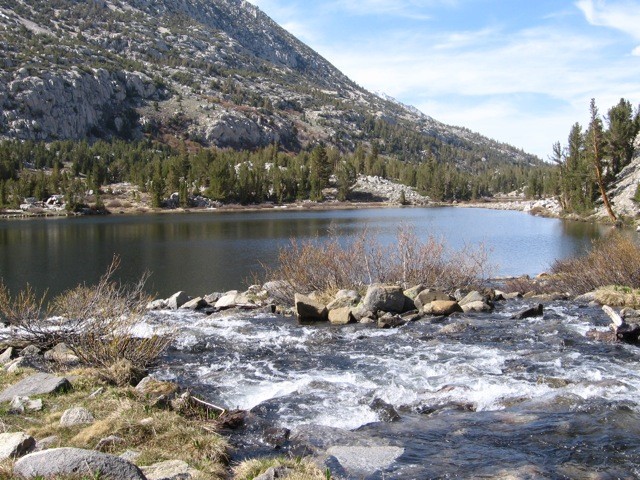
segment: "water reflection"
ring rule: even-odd
[[[0,221],[0,273],[12,290],[22,289],[28,281],[40,292],[48,288],[53,294],[82,282],[95,283],[115,254],[122,257],[121,280],[134,280],[147,270],[152,272],[150,289],[164,296],[181,289],[196,294],[242,287],[252,271],[260,270],[260,263],[271,264],[276,260],[278,249],[288,243],[291,237],[324,239],[333,229],[343,241],[364,232],[384,243],[393,241],[399,226],[412,226],[421,239],[432,235],[446,240],[454,248],[483,243],[492,250],[491,259],[501,275],[534,274],[547,269],[555,259],[568,257],[587,249],[593,239],[601,236],[606,229],[590,224],[539,218],[516,212],[450,208],[396,208],[390,209],[331,211],[276,211],[247,213],[171,215],[16,221]]]

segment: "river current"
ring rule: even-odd
[[[381,330],[369,325],[298,325],[294,319],[261,314],[219,314],[209,317],[195,313],[154,313],[149,316],[149,327],[176,326],[180,334],[163,367],[154,375],[187,385],[208,401],[230,408],[248,409],[258,418],[291,433],[290,440],[275,449],[259,438],[247,438],[235,458],[255,454],[286,454],[300,442],[324,449],[337,446],[388,447],[400,452],[383,465],[345,469],[329,455],[327,461],[336,478],[373,479],[476,478],[526,478],[571,479],[640,478],[640,406],[638,402],[640,350],[636,346],[600,343],[585,337],[590,329],[606,330],[609,320],[599,308],[567,302],[547,304],[543,318],[511,320],[513,313],[534,304],[523,299],[499,303],[494,312],[453,316],[441,322],[417,321],[396,329]]]

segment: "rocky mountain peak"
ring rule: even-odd
[[[0,0],[0,137],[49,141],[57,139],[134,138],[149,136],[160,139],[175,138],[209,146],[253,148],[277,142],[284,148],[295,151],[320,142],[351,152],[359,145],[376,144],[380,152],[410,161],[423,161],[432,158],[469,170],[500,164],[535,164],[540,160],[512,147],[481,136],[463,128],[447,126],[411,108],[358,87],[330,63],[270,19],[259,8],[243,0],[92,0],[84,3],[73,0]]]

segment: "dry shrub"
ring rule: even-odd
[[[274,270],[264,266],[266,279],[284,279],[279,296],[292,300],[294,292],[307,293],[316,291],[333,293],[338,290],[347,288],[361,290],[367,285],[375,283],[400,284],[406,286],[421,284],[446,291],[467,287],[478,283],[487,278],[489,271],[487,253],[481,244],[476,248],[466,247],[459,251],[451,251],[443,241],[430,236],[423,243],[411,228],[400,227],[396,235],[396,241],[389,245],[382,245],[365,231],[345,245],[341,244],[337,235],[332,233],[328,241],[321,242],[317,239],[302,241],[292,239],[289,247],[279,250],[278,265]]]
[[[172,340],[171,335],[155,335],[148,338],[138,338],[133,335],[133,329],[145,313],[145,306],[151,298],[144,293],[144,285],[149,275],[143,275],[139,281],[132,285],[123,285],[113,280],[113,276],[119,265],[119,259],[115,258],[96,286],[81,285],[56,297],[47,309],[43,309],[44,297],[39,300],[29,287],[13,298],[5,286],[0,284],[0,314],[13,326],[12,335],[16,343],[25,341],[46,349],[64,341],[85,365],[100,368],[106,378],[117,384],[125,384],[139,378],[158,358]]]
[[[594,243],[592,250],[585,256],[555,262],[551,270],[552,276],[549,280],[550,285],[554,290],[568,293],[574,295],[579,295],[609,285],[618,285],[633,288],[640,288],[640,247],[629,238],[618,232],[614,232],[608,236]]]
[[[504,287],[504,291],[507,293],[521,293],[523,294],[531,292],[538,294],[552,293],[547,281],[535,278],[532,278],[527,275],[510,279],[505,282]]]

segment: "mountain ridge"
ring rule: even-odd
[[[351,152],[359,145],[375,145],[381,153],[417,163],[433,157],[438,161],[454,163],[461,170],[489,169],[501,164],[540,165],[541,160],[514,147],[486,138],[463,127],[449,126],[395,100],[373,94],[355,84],[331,64],[268,17],[261,9],[243,0],[158,0],[94,0],[84,3],[67,0],[0,1],[0,137],[46,141],[59,139],[134,138],[172,136],[207,146],[253,148],[277,143],[287,150],[298,151],[320,142]]]

